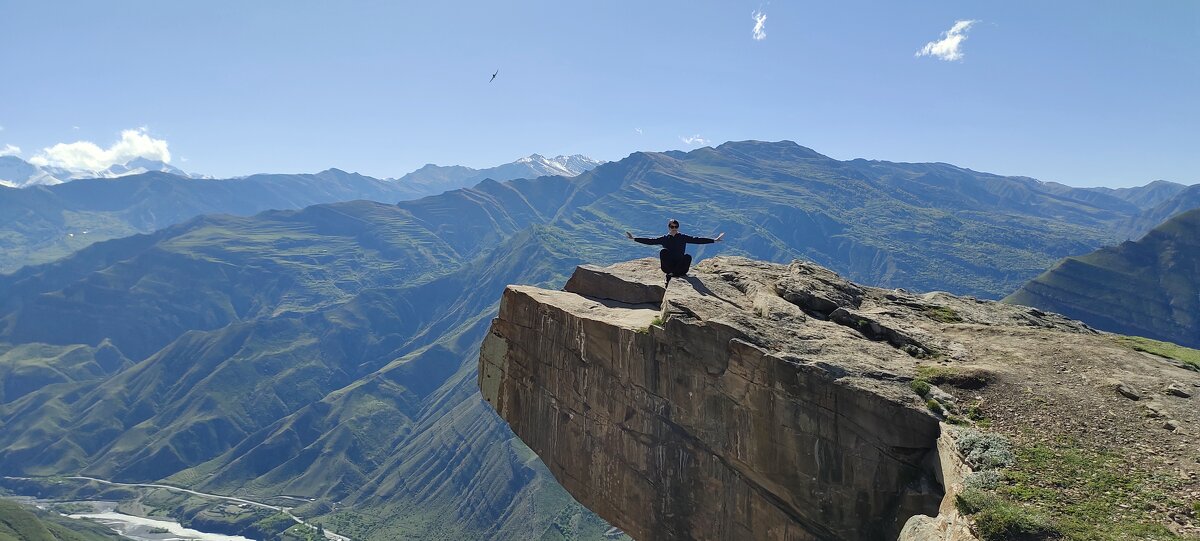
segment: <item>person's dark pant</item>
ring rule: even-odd
[[[692,256],[686,253],[681,255],[673,254],[665,249],[659,251],[660,261],[660,267],[664,273],[670,276],[683,276],[689,271],[692,260]]]

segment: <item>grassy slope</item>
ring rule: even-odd
[[[0,541],[105,541],[126,539],[104,526],[85,520],[71,519],[18,504],[8,500],[0,499]]]

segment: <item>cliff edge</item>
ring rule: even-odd
[[[1089,432],[1087,419],[1116,426],[1099,441],[1081,440],[1090,450],[1107,442],[1144,443],[1181,465],[1192,458],[1196,411],[1185,396],[1156,399],[1157,411],[1175,427],[1125,430],[1143,419],[1112,382],[1143,390],[1200,385],[1200,378],[1187,364],[1134,351],[1081,323],[1033,309],[937,293],[920,294],[860,286],[810,263],[770,264],[737,257],[717,257],[700,262],[688,278],[674,280],[666,290],[654,259],[641,259],[606,267],[580,266],[561,292],[516,285],[506,288],[499,313],[481,347],[479,383],[483,396],[580,502],[636,539],[974,539],[966,513],[987,513],[986,505],[956,500],[973,469],[1007,467],[1020,474],[1022,451],[1048,438]],[[1001,435],[1015,461],[981,466],[955,439],[955,433],[977,442],[980,425]],[[1194,461],[1172,487],[1186,495],[1172,506],[1186,510],[1187,490],[1199,489]],[[1061,514],[1036,502],[1017,502],[1054,529]],[[977,485],[1002,504],[1008,498],[995,480]],[[1185,516],[1176,534],[1195,525]],[[1166,509],[1158,522],[1175,521]],[[974,427],[966,433],[948,423]]]

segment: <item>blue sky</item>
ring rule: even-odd
[[[1092,186],[1129,186],[1159,179],[1200,183],[1200,2],[1188,0],[1144,2],[1092,1],[749,2],[723,1],[390,2],[160,1],[69,2],[0,0],[0,149],[19,147],[27,160],[58,143],[92,141],[102,150],[117,142],[123,130],[168,143],[172,165],[221,177],[259,172],[310,172],[336,167],[381,177],[401,175],[426,163],[491,166],[530,154],[583,154],[612,161],[639,150],[689,149],[734,139],[792,140],[833,157],[947,162],[979,170]],[[953,61],[915,54],[928,43],[943,39],[957,21],[972,21]],[[763,39],[754,39],[755,11],[765,15]]]

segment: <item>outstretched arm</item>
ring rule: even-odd
[[[637,242],[642,244],[655,245],[662,245],[664,237],[661,236],[656,238],[652,238],[634,237],[630,232],[626,231],[625,233],[626,237]]]
[[[721,233],[715,238],[696,237],[690,236],[686,236],[685,241],[686,243],[695,244],[707,244],[721,241],[725,233]]]

